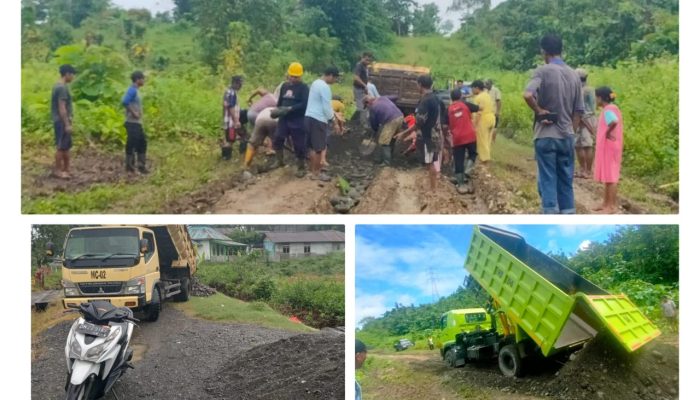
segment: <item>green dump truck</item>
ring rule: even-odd
[[[531,246],[519,235],[489,226],[476,226],[474,231],[465,266],[472,279],[486,291],[492,300],[491,312],[502,326],[476,332],[462,332],[456,335],[454,345],[443,351],[443,358],[453,366],[459,366],[469,361],[497,358],[502,373],[507,376],[520,376],[523,372],[523,359],[535,355],[548,357],[577,350],[600,332],[607,331],[629,352],[633,352],[660,335],[659,331],[625,295],[612,295],[579,275],[562,264]]]

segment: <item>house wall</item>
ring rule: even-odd
[[[224,247],[219,244],[214,243],[210,243],[210,241],[196,241],[197,248],[200,260],[216,262],[221,262],[232,261],[236,259],[235,253],[240,249],[233,248],[229,250],[234,254],[229,255],[222,253],[223,254],[216,255],[215,247]],[[242,252],[244,250],[241,248]]]
[[[271,260],[276,261],[283,259],[298,258],[310,256],[324,255],[334,251],[344,251],[344,243],[340,242],[328,242],[310,243],[310,252],[305,254],[304,249],[307,244],[303,243],[290,243],[286,244],[280,243],[271,243],[270,241],[269,246],[266,242],[265,247],[269,255]],[[284,247],[289,245],[289,253],[284,253]]]

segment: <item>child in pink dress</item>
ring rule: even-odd
[[[595,165],[594,176],[595,180],[605,184],[605,193],[602,205],[593,210],[603,214],[617,213],[617,184],[619,180],[622,157],[623,143],[623,121],[620,109],[614,104],[615,94],[609,87],[599,87],[595,91],[597,106],[602,108],[597,129],[595,155]]]

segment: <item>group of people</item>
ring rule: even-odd
[[[73,143],[72,137],[73,133],[73,102],[69,87],[77,72],[71,64],[64,64],[59,67],[60,80],[54,85],[51,94],[51,113],[54,131],[55,145],[56,149],[54,167],[52,173],[54,177],[62,179],[70,179],[70,153]],[[146,163],[147,140],[142,121],[143,110],[141,100],[138,91],[145,83],[145,74],[140,71],[134,71],[131,75],[131,83],[121,101],[125,114],[125,127],[127,134],[125,150],[125,165],[128,172],[145,174],[149,173]]]
[[[617,212],[617,184],[619,180],[623,145],[623,121],[621,111],[614,103],[616,95],[609,87],[603,86],[593,90],[586,86],[588,75],[584,70],[576,71],[567,65],[562,58],[563,42],[557,35],[546,35],[539,41],[545,64],[535,70],[525,90],[524,100],[535,114],[534,130],[535,138],[534,143],[538,172],[538,189],[541,199],[543,213],[553,213],[570,214],[575,212],[573,181],[575,176],[586,178],[592,177],[605,185],[603,202],[592,211],[609,214]],[[580,166],[579,172],[575,175],[575,164],[577,154]],[[595,106],[602,109],[596,123]]]

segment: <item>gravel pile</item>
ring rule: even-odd
[[[284,400],[321,399],[325,400],[344,399],[344,333],[334,329],[329,329],[318,333],[298,335],[256,347],[234,357],[213,377],[206,382],[206,393],[217,399],[231,398],[231,394],[236,394],[235,398],[241,400]]]

